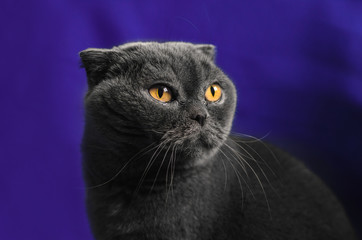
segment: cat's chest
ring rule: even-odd
[[[156,199],[144,199],[143,203],[136,201],[128,205],[124,204],[123,205],[116,202],[110,205],[108,210],[109,214],[110,223],[109,227],[113,230],[117,231],[120,235],[129,234],[139,234],[139,236],[148,235],[150,240],[154,236],[164,236],[165,239],[197,239],[197,229],[200,229],[202,221],[205,217],[201,209],[192,201],[185,204],[184,199],[175,199],[175,196],[167,196],[167,199],[160,197]],[[210,214],[210,209],[206,214]],[[173,235],[178,232],[177,236]]]
[[[200,232],[204,232],[214,224],[209,221],[217,219],[217,203],[212,200],[214,192],[206,186],[202,188],[191,188],[181,184],[161,193],[145,195],[126,200],[122,199],[122,197],[114,198],[112,202],[108,204],[108,216],[109,228],[121,235],[128,234],[148,235],[147,239],[153,239],[152,236],[164,236],[164,239],[201,239]]]

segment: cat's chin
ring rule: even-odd
[[[181,153],[180,155],[180,159],[186,167],[202,166],[207,164],[211,162],[214,156],[217,152],[219,148],[220,147],[216,147],[214,148],[200,148],[194,151],[190,151]]]
[[[186,163],[186,165],[191,167],[194,166],[204,165],[211,161],[211,160],[215,154],[216,154],[222,143],[222,141],[219,142],[221,143],[214,143],[212,142],[208,139],[204,139],[200,136],[197,140],[193,139],[193,141],[187,141],[183,143],[181,149],[184,149],[181,151],[179,151],[179,159],[185,163]]]

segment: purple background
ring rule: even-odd
[[[183,41],[215,44],[218,50],[217,63],[236,83],[238,90],[238,107],[233,131],[262,137],[268,134],[266,139],[284,148],[301,159],[329,185],[341,200],[359,233],[362,221],[361,203],[362,171],[362,3],[358,1],[316,0],[268,0],[218,1],[214,0],[154,1],[117,0],[107,1],[38,1],[3,1],[0,12],[1,40],[1,75],[0,98],[1,107],[0,154],[1,165],[0,184],[0,240],[29,239],[77,240],[92,239],[84,210],[84,189],[81,172],[81,158],[79,148],[84,120],[82,98],[86,90],[86,78],[84,70],[79,68],[78,52],[89,47],[108,48],[125,42],[138,40]]]

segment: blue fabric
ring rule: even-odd
[[[125,42],[138,40],[185,41],[216,44],[218,50],[217,63],[234,81],[238,89],[238,105],[233,131],[261,137],[266,135],[266,140],[277,144],[297,156],[326,181],[344,205],[355,226],[362,226],[361,197],[362,181],[362,5],[359,1],[316,0],[254,0],[234,1],[222,0],[144,1],[138,0],[86,1],[3,1],[0,12],[1,40],[1,79],[0,94],[1,114],[0,155],[1,163],[0,186],[0,239],[51,239],[56,240],[91,239],[84,208],[84,190],[81,172],[81,158],[79,150],[83,125],[83,112],[82,99],[86,90],[86,78],[84,70],[79,68],[78,52],[89,47],[108,48]]]

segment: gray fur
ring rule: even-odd
[[[79,54],[87,74],[89,89],[85,98],[86,112],[86,123],[83,141],[84,174],[87,186],[87,208],[93,232],[97,240],[116,239],[354,239],[350,225],[339,203],[324,185],[300,163],[285,153],[260,141],[229,136],[236,105],[236,91],[232,81],[214,64],[215,50],[214,45],[177,42],[134,42],[107,49],[86,49]],[[165,104],[151,97],[148,89],[158,85],[167,86],[172,90],[173,100]],[[215,82],[221,86],[223,92],[220,101],[210,102],[205,99],[205,90]]]

